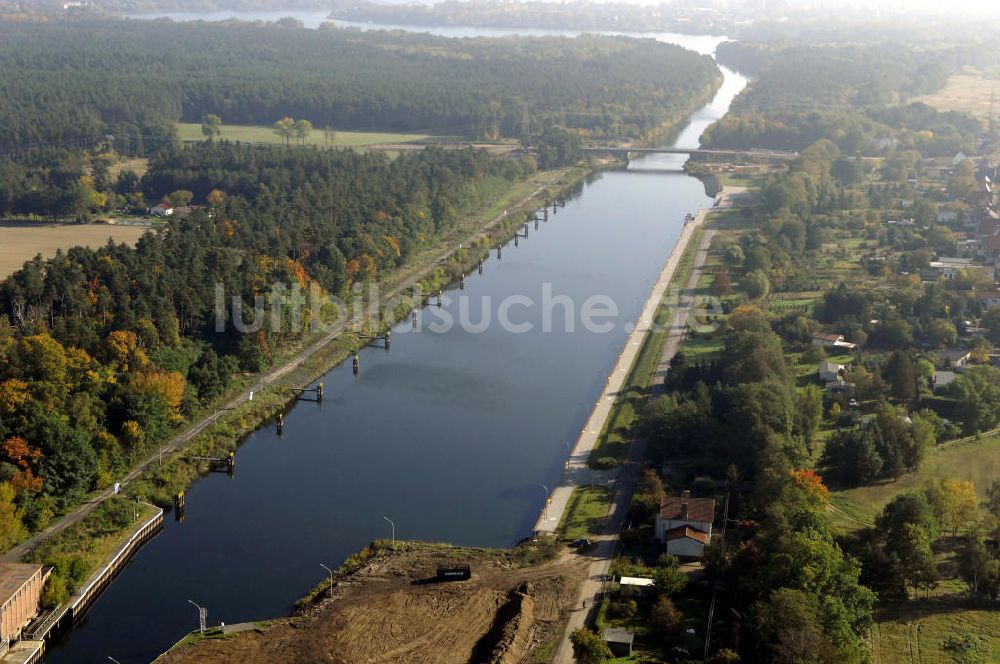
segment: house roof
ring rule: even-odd
[[[631,645],[634,640],[634,631],[620,628],[605,628],[602,633],[602,637],[606,643],[619,643]]]
[[[830,362],[823,362],[819,364],[819,371],[823,373],[836,373],[843,369],[844,365],[839,364]]]
[[[955,380],[956,376],[955,372],[951,371],[935,371],[934,382],[935,387],[942,387],[951,383]]]
[[[691,539],[699,542],[703,544],[707,544],[709,540],[709,535],[702,531],[689,526],[680,526],[666,531],[664,533],[663,539],[666,541],[681,539]]]
[[[702,498],[667,496],[661,501],[660,518],[666,520],[679,520],[710,524],[714,521],[715,509],[715,500],[710,498]]]
[[[654,585],[655,581],[651,578],[621,576],[618,581],[619,585],[633,586],[646,587]]]
[[[823,332],[818,332],[812,335],[814,339],[820,339],[828,341],[835,342],[844,338],[842,334]]]
[[[967,357],[972,353],[968,349],[958,348],[950,348],[936,352],[943,358],[953,362]]]
[[[42,565],[34,564],[8,563],[0,563],[0,606],[4,605],[33,577],[42,569]]]

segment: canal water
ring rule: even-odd
[[[652,155],[632,162],[627,171],[600,173],[526,239],[506,245],[499,260],[493,251],[482,272],[467,276],[464,290],[448,290],[444,307],[424,309],[420,332],[404,321],[394,329],[391,352],[375,348],[363,350],[357,377],[348,362],[326,374],[324,403],[300,402],[287,416],[283,437],[271,426],[254,433],[239,449],[234,478],[216,473],[197,482],[188,490],[186,520],[176,524],[169,514],[164,531],[141,550],[79,626],[48,653],[47,663],[107,663],[109,655],[123,664],[146,664],[197,625],[197,612],[188,599],[208,609],[209,623],[233,623],[287,614],[296,600],[326,575],[321,563],[333,567],[375,538],[390,538],[395,523],[395,537],[481,546],[509,546],[528,534],[545,501],[545,488],[557,485],[571,442],[576,439],[688,214],[711,203],[699,181],[682,173],[683,155]],[[694,114],[673,144],[691,147],[707,125],[722,115],[747,80],[727,70],[725,84],[712,102]],[[617,316],[592,317],[591,323],[610,323],[610,331],[586,329],[581,312],[589,297],[592,313],[617,308]],[[671,35],[662,38],[709,53],[720,39]],[[430,331],[448,317],[457,322],[446,331]],[[489,35],[498,31],[461,31]]]

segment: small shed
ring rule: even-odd
[[[633,651],[634,631],[626,629],[616,628],[607,628],[602,632],[602,637],[614,657],[626,657],[631,655]]]
[[[637,577],[621,576],[618,582],[620,586],[652,587],[655,584],[654,579],[650,578]]]

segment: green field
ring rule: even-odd
[[[432,138],[426,134],[415,134],[337,131],[332,147],[359,147],[373,145],[415,142]],[[228,125],[222,124],[220,138],[224,140],[278,145],[283,143],[283,139],[277,136],[270,127],[261,126]],[[201,141],[205,139],[201,131],[201,125],[196,123],[180,123],[177,128],[181,141]],[[323,129],[316,128],[304,141],[306,145],[317,146],[328,146]]]
[[[830,502],[833,509],[830,513],[833,526],[841,530],[851,530],[872,524],[876,516],[897,493],[921,489],[926,483],[948,478],[974,481],[980,499],[985,499],[985,492],[992,480],[1000,476],[1000,437],[985,437],[979,441],[975,440],[942,449],[929,450],[919,471],[903,475],[895,482],[884,482],[842,491],[830,491]]]
[[[878,609],[870,641],[875,664],[986,664],[1000,661],[1000,612],[988,607],[974,608],[932,600],[912,601],[888,604]]]

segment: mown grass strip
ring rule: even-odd
[[[622,463],[627,456],[632,437],[632,426],[642,403],[649,397],[650,389],[668,334],[665,328],[669,326],[675,310],[668,304],[672,292],[686,285],[694,268],[697,253],[705,228],[699,227],[692,233],[654,316],[658,331],[652,331],[645,336],[640,350],[618,395],[589,458],[589,466],[596,468],[607,468]]]

